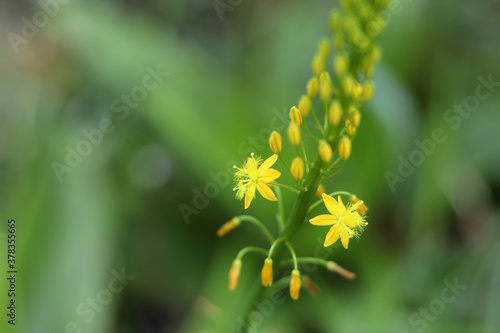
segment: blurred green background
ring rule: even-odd
[[[219,16],[212,1],[68,0],[45,6],[35,1],[5,1],[0,4],[0,111],[0,165],[1,331],[38,333],[83,332],[231,332],[237,313],[259,274],[263,258],[247,255],[237,291],[227,291],[227,272],[239,248],[249,245],[266,245],[259,232],[245,225],[223,239],[216,238],[216,229],[233,216],[243,214],[243,203],[236,200],[228,179],[228,166],[244,160],[250,151],[265,156],[272,154],[266,144],[269,129],[281,128],[282,118],[303,92],[311,74],[310,62],[321,37],[328,36],[328,12],[339,4],[333,1],[221,1],[229,9]],[[329,257],[358,275],[352,282],[321,269],[308,274],[322,291],[316,298],[302,290],[298,303],[287,299],[270,311],[261,311],[265,319],[256,332],[500,332],[500,223],[500,90],[497,84],[473,112],[453,115],[447,111],[476,93],[480,76],[500,83],[500,1],[468,1],[400,0],[380,40],[384,56],[375,73],[376,96],[364,111],[351,158],[327,189],[353,191],[369,205],[369,228],[347,251],[335,244]],[[17,326],[7,325],[6,220],[17,219],[18,303]],[[292,241],[299,255],[311,256],[320,246],[327,230],[306,225]],[[248,211],[275,229],[275,204],[258,198]],[[423,156],[414,140],[427,141],[435,128],[441,128],[448,138]],[[388,173],[398,174],[402,160],[425,156],[415,169],[390,187]],[[65,164],[70,150],[82,149],[86,156],[72,158],[73,167],[54,171],[54,162]],[[442,302],[448,282],[466,286],[452,301]],[[144,100],[128,106],[119,99],[132,92]],[[119,290],[115,277],[125,271],[129,278]],[[144,79],[154,71],[162,73],[147,82],[151,89],[142,89]],[[293,206],[294,194],[284,193],[287,208]],[[30,38],[14,38],[24,27]],[[96,144],[83,144],[89,134]],[[27,21],[40,25],[34,29],[25,26]],[[290,148],[284,155],[291,160]]]

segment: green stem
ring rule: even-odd
[[[319,131],[321,131],[323,134],[323,128],[317,117],[313,106],[311,109],[311,112],[313,116],[313,118],[315,122],[318,127]]]
[[[308,122],[304,120],[303,125],[304,123],[304,128],[306,132],[311,138],[317,142],[320,140],[311,132],[307,123]]]
[[[330,196],[345,195],[350,196],[351,194],[351,193],[344,191],[337,191],[330,194],[328,195]],[[323,202],[323,199],[318,200],[318,201],[311,205],[308,211],[309,212],[310,212],[318,206]]]
[[[270,184],[272,184],[272,185],[280,187],[285,188],[294,192],[298,194],[300,193],[300,191],[294,188],[283,184],[275,183],[274,182]]]
[[[270,241],[272,244],[275,240],[274,237],[272,235],[268,229],[267,229],[263,223],[254,217],[249,215],[244,215],[237,217],[242,221],[246,221],[252,223],[261,229],[266,236]]]
[[[266,249],[257,247],[249,246],[250,247],[246,247],[239,251],[236,258],[237,259],[241,260],[243,257],[245,255],[250,252],[263,253],[261,254],[267,255],[269,251]]]
[[[280,159],[287,169],[291,172],[291,170],[287,163],[286,162],[283,158],[281,154],[279,154],[279,157]]]
[[[280,187],[276,187],[276,191],[278,202],[277,201],[278,207],[279,216],[278,223],[280,228],[280,232],[284,229],[285,223],[285,218],[284,205],[282,197],[281,189]]]
[[[294,269],[297,270],[298,268],[298,264],[296,254],[294,250],[289,241],[288,240],[285,244],[289,250],[291,254],[294,265]]]

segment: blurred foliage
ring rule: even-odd
[[[273,125],[271,119],[296,104],[310,74],[310,62],[319,39],[328,34],[327,14],[337,3],[330,1],[242,1],[220,19],[212,1],[88,1],[61,3],[57,12],[16,54],[7,37],[0,40],[0,169],[0,215],[3,221],[14,217],[18,222],[19,301],[17,326],[13,328],[1,321],[2,332],[63,332],[68,322],[75,321],[82,332],[222,332],[238,311],[238,300],[246,296],[261,266],[260,258],[246,258],[240,284],[233,294],[227,290],[227,272],[239,247],[263,241],[258,233],[245,225],[226,238],[216,239],[216,228],[242,210],[243,204],[235,200],[231,184],[220,187],[186,222],[179,208],[182,203],[194,207],[195,194],[214,182],[211,173],[222,175],[231,165],[244,159],[249,149],[264,155],[271,154],[258,132]],[[499,204],[500,200],[499,94],[497,90],[454,130],[443,118],[445,112],[475,92],[479,75],[500,81],[499,54],[500,2],[492,0],[462,1],[400,0],[398,13],[389,15],[388,26],[381,39],[384,56],[375,76],[376,97],[365,111],[352,157],[328,190],[345,189],[356,193],[370,206],[368,231],[346,251],[334,245],[331,258],[357,274],[357,280],[345,281],[320,269],[310,275],[322,292],[317,298],[303,292],[298,303],[287,298],[259,328],[258,332],[419,332],[424,324],[412,324],[412,315],[441,297],[446,280],[466,285],[467,289],[432,320],[426,322],[425,332],[498,332],[500,328]],[[384,176],[387,171],[397,173],[401,155],[405,160],[417,148],[415,141],[430,138],[434,128],[442,128],[449,137],[392,192]],[[105,117],[116,127],[60,182],[52,169],[54,160],[64,164],[68,146],[74,149],[86,138],[81,132],[96,129]],[[107,287],[114,271],[123,269],[136,278],[88,323],[77,312],[78,306]],[[170,73],[124,120],[112,110],[112,103],[141,83],[151,67]],[[42,9],[37,1],[1,2],[0,34],[20,33],[25,17],[29,20]],[[298,254],[315,251],[323,231],[306,225],[294,241]],[[249,210],[274,228],[275,204],[258,199]],[[7,281],[0,279],[2,308],[6,299]],[[285,193],[286,206],[292,207],[294,195]],[[0,237],[1,251],[5,253],[5,239]]]

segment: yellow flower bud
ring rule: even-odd
[[[335,71],[340,77],[344,76],[347,72],[349,68],[349,58],[343,54],[339,54],[335,57],[334,62],[334,67]]]
[[[342,19],[339,11],[338,10],[334,10],[331,15],[330,20],[330,26],[333,32],[338,32],[341,27],[342,22],[341,19]]]
[[[317,55],[314,56],[312,62],[312,71],[314,75],[320,75],[320,73],[324,71],[325,67],[325,63],[323,58],[321,58],[321,56],[317,54]]]
[[[290,295],[294,300],[298,299],[301,286],[300,272],[298,270],[294,269],[292,272],[291,276],[290,289]]]
[[[320,87],[323,83],[327,83],[331,85],[332,81],[331,80],[330,74],[326,71],[322,71],[319,77],[319,81]]]
[[[334,100],[330,105],[329,112],[329,121],[331,125],[335,125],[335,126],[339,124],[342,117],[342,113],[343,113],[341,105],[339,101],[338,100]]]
[[[324,102],[328,102],[330,99],[332,92],[331,83],[326,81],[324,81],[321,83],[320,84],[319,94],[322,101]]]
[[[272,285],[273,279],[273,262],[271,258],[266,258],[265,261],[261,274],[262,279],[262,283],[264,287],[268,287]]]
[[[352,93],[353,88],[355,83],[355,81],[353,77],[349,75],[346,75],[342,80],[342,86],[344,91],[346,95],[350,96]]]
[[[306,87],[306,91],[309,98],[314,98],[317,94],[319,86],[318,78],[316,77],[312,77],[307,83]]]
[[[350,201],[352,205],[354,205],[358,204],[358,206],[356,209],[361,215],[365,215],[366,213],[369,209],[366,204],[355,195],[353,194],[351,194],[349,198]]]
[[[301,180],[303,178],[304,172],[304,163],[301,157],[296,157],[292,160],[291,167],[291,173],[293,178],[297,181]]]
[[[359,100],[362,98],[363,92],[363,87],[361,83],[357,82],[356,82],[353,87],[352,90],[352,96],[354,100]]]
[[[364,89],[363,94],[363,98],[366,102],[367,101],[371,100],[374,94],[375,90],[374,86],[372,82],[368,82],[365,86]]]
[[[301,134],[299,126],[294,122],[291,122],[288,127],[287,132],[288,137],[290,142],[292,145],[292,146],[296,147],[300,144],[301,140]]]
[[[330,51],[330,45],[328,40],[326,39],[322,39],[319,44],[318,48],[320,57],[325,60],[326,59],[328,58]]]
[[[359,127],[361,120],[361,115],[360,111],[356,108],[357,107],[351,106],[349,110],[349,118],[350,124],[354,125],[355,127]]]
[[[331,147],[329,143],[325,140],[321,139],[318,144],[318,149],[320,157],[321,158],[323,162],[328,163],[330,162],[333,156],[333,152]]]
[[[219,237],[223,236],[234,229],[240,225],[241,221],[238,217],[235,217],[228,222],[224,224],[218,229],[217,234]]]
[[[300,112],[298,108],[294,106],[290,109],[290,113],[289,113],[291,121],[294,123],[295,123],[300,127],[302,123],[302,117]]]
[[[322,198],[322,194],[326,193],[325,188],[322,184],[320,184],[315,194],[317,197]]]
[[[298,108],[301,114],[302,118],[306,118],[308,115],[312,107],[312,103],[310,99],[307,95],[302,95],[298,103]]]
[[[346,160],[350,157],[352,146],[351,140],[346,136],[342,136],[339,141],[338,148],[338,153],[340,158],[345,161]]]
[[[349,136],[352,137],[355,135],[356,131],[356,127],[354,125],[350,124],[348,125],[346,130]]]
[[[282,138],[281,134],[276,131],[273,131],[270,136],[269,141],[269,145],[274,154],[280,154],[282,150]]]
[[[237,259],[233,261],[232,266],[229,273],[229,290],[231,290],[231,291],[235,289],[238,283],[239,278],[242,264],[241,260]]]

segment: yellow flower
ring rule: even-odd
[[[237,259],[235,260],[234,260],[231,268],[229,274],[229,290],[233,291],[236,287],[239,279],[241,268],[242,263],[241,260]]]
[[[275,154],[262,163],[260,158],[255,158],[253,152],[247,161],[246,166],[239,168],[235,166],[237,170],[235,177],[237,184],[233,190],[237,191],[236,195],[239,200],[245,198],[245,209],[247,209],[250,205],[255,196],[256,189],[265,199],[272,201],[277,201],[276,197],[269,185],[269,183],[280,177],[281,173],[271,167],[279,157]]]
[[[325,187],[321,184],[320,184],[315,194],[317,197],[321,198],[322,196],[326,191],[325,192]]]
[[[302,121],[302,116],[300,111],[297,107],[293,106],[290,110],[290,113],[289,113],[291,121],[295,123],[300,127],[301,127]]]
[[[329,110],[329,120],[330,124],[334,125],[338,125],[339,124],[342,117],[342,113],[343,113],[341,104],[338,100],[334,100],[331,104]]]
[[[266,258],[265,261],[261,274],[262,279],[262,283],[264,287],[268,287],[272,285],[273,279],[273,262],[271,258]]]
[[[365,215],[366,213],[369,209],[366,204],[355,195],[353,194],[351,194],[350,198],[349,198],[352,205],[359,203],[357,210],[360,214]]]
[[[359,203],[345,207],[339,195],[338,201],[331,197],[323,193],[322,197],[326,207],[331,214],[320,215],[310,220],[310,224],[321,226],[332,225],[332,226],[326,236],[324,244],[325,247],[332,245],[334,243],[340,238],[343,246],[347,249],[348,247],[349,239],[360,234],[367,224],[362,215],[355,211],[359,208]]]
[[[290,287],[289,289],[290,295],[294,300],[298,299],[301,286],[300,271],[299,271],[295,269],[292,271],[291,278]]]

